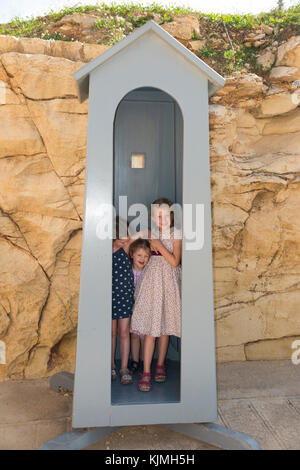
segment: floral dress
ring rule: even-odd
[[[130,331],[138,334],[158,337],[164,335],[173,335],[181,338],[181,266],[173,267],[168,263],[162,255],[155,255],[153,254],[141,275],[135,291],[135,301],[134,305]],[[174,232],[173,227],[170,231],[170,237],[165,239],[162,237],[160,239],[164,246],[173,254]]]

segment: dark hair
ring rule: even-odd
[[[144,249],[144,250],[149,252],[149,257],[151,254],[151,248],[150,243],[148,240],[140,238],[139,238],[130,244],[129,251],[129,256],[132,257],[135,251],[136,251],[139,249]]]
[[[152,201],[152,205],[157,205],[159,206],[164,205],[168,205],[170,208],[173,204],[169,199],[162,197],[157,199],[153,202]],[[175,212],[171,211],[171,222],[170,227],[173,227],[174,225],[174,213]]]
[[[116,216],[115,221],[115,233],[113,237],[113,240],[117,240],[120,239],[120,225],[126,223],[127,225],[127,230],[126,232],[128,237],[128,220],[127,222],[123,219],[122,219],[118,216]]]

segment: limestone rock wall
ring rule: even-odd
[[[106,46],[35,39],[19,39],[3,36],[0,40],[0,297],[0,340],[6,345],[6,364],[0,364],[0,379],[44,377],[60,370],[74,371],[75,359],[85,168],[86,138],[88,104],[78,102],[72,73],[104,50]],[[235,73],[227,79],[226,86],[210,99],[211,186],[213,207],[213,250],[217,361],[290,358],[292,341],[300,337],[300,224],[298,218],[300,194],[300,37],[294,37],[278,48],[277,56],[269,77],[271,85],[267,85],[255,74]]]

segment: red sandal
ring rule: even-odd
[[[159,382],[160,383],[165,382],[167,377],[166,373],[166,369],[165,366],[156,365],[155,375],[154,378],[155,382]]]
[[[143,392],[150,391],[151,389],[152,384],[151,383],[151,373],[143,373],[140,380],[139,379],[138,386],[139,390]]]

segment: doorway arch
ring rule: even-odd
[[[113,204],[117,214],[130,221],[128,211],[133,204],[143,204],[148,210],[149,216],[151,203],[160,197],[164,197],[177,204],[182,204],[183,131],[183,116],[177,101],[168,93],[156,87],[145,86],[134,89],[126,93],[117,105],[114,118],[113,159]],[[179,338],[171,336],[167,357],[169,367],[168,384],[162,389],[153,390],[150,396],[142,394],[132,388],[125,390],[118,382],[112,383],[112,404],[145,403],[164,403],[180,401],[180,342]],[[119,197],[126,197],[126,215],[124,211],[124,203],[119,201]],[[119,357],[118,346],[116,356]]]
[[[114,204],[117,214],[119,209],[118,196],[127,195],[129,207],[132,203],[145,204],[148,208],[152,201],[160,197],[165,197],[175,203],[182,204],[182,174],[183,152],[183,117],[180,107],[175,99],[168,93],[158,88],[148,86],[134,89],[125,94],[118,104],[114,119]]]

